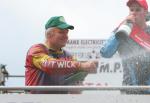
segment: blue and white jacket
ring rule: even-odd
[[[100,49],[100,53],[102,57],[106,58],[110,58],[117,52],[118,52],[122,60],[123,72],[123,85],[150,85],[150,51],[148,51],[135,42],[130,38],[126,36],[119,38],[115,36],[115,31],[113,31],[111,35],[112,35],[104,44],[102,48]],[[150,35],[150,27],[149,26],[147,31],[149,32]],[[145,93],[146,92],[150,93],[150,91],[141,91]]]

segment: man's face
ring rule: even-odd
[[[135,22],[138,23],[140,23],[146,20],[145,19],[147,13],[145,9],[141,7],[138,3],[134,2],[136,3],[132,3],[129,8],[130,12],[129,11],[129,15],[133,15],[134,19],[135,17]]]
[[[61,48],[65,46],[68,40],[68,34],[69,30],[65,29],[54,28],[53,33],[49,38],[50,43],[54,46],[58,48]]]

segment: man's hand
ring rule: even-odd
[[[96,73],[97,72],[98,62],[99,61],[89,61],[85,62],[82,62],[80,66],[81,66],[81,69],[89,73]]]
[[[134,15],[129,15],[126,17],[126,21],[129,22],[133,23],[134,25],[136,22],[136,16]]]

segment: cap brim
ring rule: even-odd
[[[74,26],[64,23],[65,24],[58,25],[57,27],[61,29],[69,29],[73,30],[74,28]]]

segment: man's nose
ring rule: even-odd
[[[131,15],[136,16],[136,12],[134,10],[133,12],[132,10]]]
[[[63,37],[68,38],[68,34],[66,33],[64,33]]]
[[[136,13],[136,10],[134,10],[130,13],[133,15],[137,14]]]

